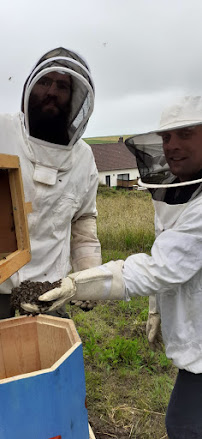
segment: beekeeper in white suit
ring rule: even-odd
[[[84,142],[81,138],[93,109],[94,101],[94,86],[89,69],[85,61],[73,51],[62,48],[57,48],[45,54],[37,63],[25,83],[22,100],[22,111],[15,115],[0,115],[0,153],[19,155],[25,194],[25,200],[32,203],[32,213],[28,215],[29,230],[31,245],[31,261],[0,286],[0,318],[10,317],[14,314],[10,306],[10,298],[11,288],[19,285],[25,280],[53,282],[66,276],[72,269],[76,271],[99,265],[101,261],[101,251],[96,229],[96,197],[98,182],[98,174],[91,148]],[[60,316],[66,316],[64,307],[53,312]]]
[[[124,261],[112,261],[99,267],[72,274],[61,281],[61,287],[44,294],[40,300],[54,300],[51,310],[59,307],[73,297],[78,299],[127,300],[133,296],[143,296],[156,295],[159,310],[161,317],[162,333],[167,355],[179,370],[175,386],[169,403],[166,420],[167,431],[170,439],[181,439],[202,438],[202,321],[201,317],[202,303],[202,97],[186,97],[163,113],[159,129],[154,133],[136,136],[128,140],[127,144],[131,151],[135,153],[141,177],[141,184],[151,191],[155,206],[157,237],[153,245],[150,256],[146,254],[136,254],[129,257]],[[32,311],[32,307],[27,306],[27,310]]]

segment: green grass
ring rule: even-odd
[[[97,206],[99,215],[98,220],[98,233],[102,248],[103,254],[103,259],[106,263],[106,259],[109,255],[109,252],[115,251],[115,257],[118,253],[122,252],[124,260],[130,253],[144,252],[149,253],[154,239],[154,212],[149,193],[142,193],[134,191],[118,191],[104,187],[100,187],[97,199]],[[109,258],[113,258],[111,254]],[[126,252],[124,257],[123,252]]]
[[[114,438],[127,439],[166,439],[165,422],[165,413],[176,374],[176,369],[166,357],[162,343],[154,353],[150,348],[145,333],[148,310],[148,298],[142,297],[137,297],[128,302],[101,302],[91,311],[86,313],[74,306],[68,306],[68,311],[73,319],[83,343],[87,397],[89,420],[93,428],[96,439]],[[117,191],[99,188],[97,200],[98,215],[98,233],[102,246],[103,263],[113,259],[124,259],[135,252],[145,252],[149,254],[154,237],[154,211],[149,193]]]

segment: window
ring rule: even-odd
[[[118,180],[122,180],[129,181],[129,174],[118,174],[117,177]]]

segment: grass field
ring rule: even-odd
[[[86,138],[82,139],[84,140],[89,144],[107,143],[114,143],[118,142],[120,136],[123,137],[123,141],[126,141],[124,140],[132,135],[121,135],[119,136],[108,136],[92,138]]]
[[[100,303],[91,311],[86,313],[74,306],[68,306],[68,310],[75,323],[83,343],[89,420],[92,426],[96,439],[167,439],[165,428],[165,412],[176,374],[176,370],[165,356],[163,345],[159,342],[159,348],[154,353],[150,348],[145,333],[145,329],[148,311],[148,298],[135,298],[129,302],[116,302]],[[102,246],[103,262],[120,258],[124,259],[135,252],[145,252],[149,254],[154,237],[153,217],[154,213],[149,193],[135,191],[129,192],[112,190],[103,187],[98,190],[97,205],[99,214],[98,221],[98,233]]]

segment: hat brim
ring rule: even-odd
[[[202,125],[202,121],[181,121],[183,122],[178,122],[170,124],[165,125],[158,129],[159,130],[153,131],[151,131],[158,134],[163,132],[170,131],[177,129],[185,128],[188,127],[192,127],[200,125]]]

